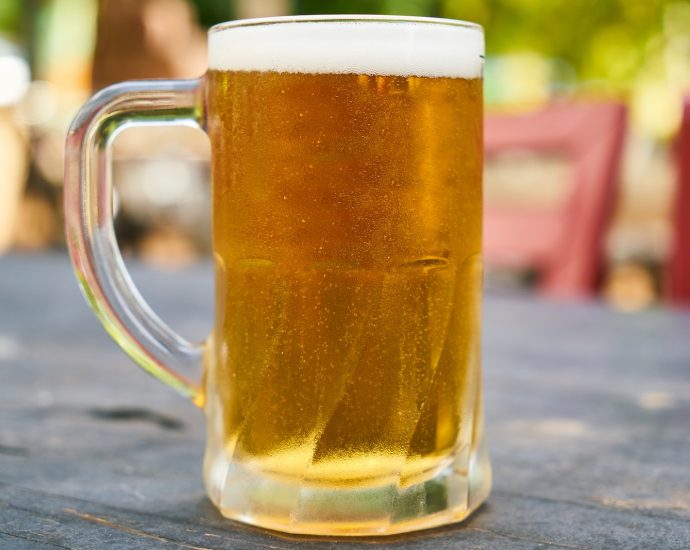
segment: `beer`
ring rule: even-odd
[[[218,418],[208,434],[207,477],[212,498],[246,475],[317,489],[396,487],[398,491],[427,482],[449,465],[466,472],[481,420],[478,416],[481,267],[482,82],[479,74],[425,72],[400,66],[390,54],[375,67],[338,66],[337,58],[321,58],[322,67],[267,66],[257,62],[223,64],[212,57],[220,45],[211,41],[211,66],[206,83],[207,127],[212,147],[213,240],[216,268],[216,323],[206,373],[207,413]]]

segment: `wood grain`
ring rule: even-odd
[[[203,453],[204,421],[200,412],[131,364],[100,327],[82,300],[65,256],[8,257],[0,261],[0,548],[191,548],[216,549],[367,548],[378,545],[400,549],[690,548],[690,313],[656,310],[634,315],[618,314],[594,303],[558,304],[523,296],[488,295],[485,306],[485,370],[489,444],[495,475],[494,490],[487,504],[464,524],[388,539],[335,540],[287,537],[248,527],[223,519],[205,497],[200,473]],[[161,273],[134,264],[132,274],[146,297],[161,316],[190,338],[202,338],[211,325],[212,273],[210,264],[177,273]]]

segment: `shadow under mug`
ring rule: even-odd
[[[225,517],[285,532],[328,535],[372,535],[405,532],[462,520],[484,500],[490,491],[490,468],[483,441],[480,359],[482,172],[482,103],[483,33],[477,25],[442,19],[364,16],[312,16],[241,21],[219,25],[209,31],[209,72],[200,80],[127,82],[98,92],[77,115],[67,138],[65,200],[68,245],[81,288],[105,328],[136,363],[205,409],[208,435],[203,475],[209,496]],[[193,344],[178,336],[149,309],[126,273],[113,230],[109,148],[118,131],[133,124],[184,124],[205,129],[211,142],[213,247],[216,267],[216,326],[206,343]],[[179,372],[204,364],[203,388],[189,381]]]

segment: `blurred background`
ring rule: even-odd
[[[603,265],[593,294],[620,310],[638,311],[664,302],[665,271],[671,252],[677,182],[676,143],[682,118],[683,98],[690,93],[690,0],[329,0],[0,0],[0,253],[64,250],[62,207],[63,142],[70,122],[78,108],[95,90],[114,82],[135,78],[179,78],[200,76],[206,69],[206,28],[216,23],[232,19],[278,15],[321,13],[372,13],[449,17],[479,22],[486,30],[487,52],[485,96],[488,116],[532,112],[555,102],[603,100],[623,104],[627,114],[624,147],[616,173],[616,198],[602,243]],[[117,232],[125,254],[165,268],[178,268],[208,256],[210,245],[208,146],[204,135],[192,129],[127,129],[115,145],[113,170],[117,196]],[[558,203],[569,176],[567,164],[552,155],[500,156],[486,163],[486,202],[547,205]],[[510,284],[533,286],[535,274],[527,268],[509,273]]]

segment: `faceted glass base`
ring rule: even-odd
[[[470,453],[457,452],[455,461],[428,479],[405,486],[394,480],[387,484],[376,486],[335,487],[305,483],[301,480],[291,481],[263,474],[238,462],[228,463],[224,453],[207,452],[204,473],[209,496],[224,516],[245,523],[274,530],[298,534],[352,536],[387,535],[430,528],[463,520],[485,500],[490,492],[491,474],[488,458],[484,445],[480,444]]]

